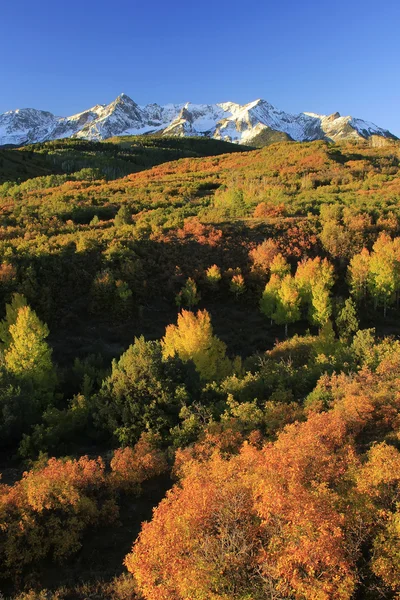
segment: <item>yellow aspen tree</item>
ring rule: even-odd
[[[291,269],[289,264],[284,256],[279,252],[273,259],[270,268],[271,275],[275,274],[282,278],[286,275],[290,273]]]
[[[31,380],[34,384],[41,388],[46,388],[53,387],[54,383],[54,373],[51,355],[53,352],[45,340],[49,334],[49,330],[46,324],[42,323],[33,310],[28,306],[23,306],[18,312],[15,324],[10,325],[11,342],[8,349],[5,354],[5,361],[6,367],[9,371],[22,378]]]
[[[166,329],[165,335],[161,342],[163,358],[167,358],[177,354],[181,360],[185,362],[192,360],[202,379],[209,380],[223,378],[229,371],[230,365],[229,360],[226,356],[226,345],[213,334],[210,316],[206,310],[199,310],[196,315],[192,311],[183,310],[178,316],[177,325],[170,324]]]
[[[11,342],[11,335],[9,330],[11,325],[15,324],[17,317],[19,309],[27,305],[26,298],[22,294],[14,293],[10,304],[6,304],[6,314],[5,319],[0,322],[0,339],[3,345],[3,349],[7,349]]]
[[[206,280],[209,285],[212,289],[216,289],[216,288],[218,284],[221,279],[221,272],[219,267],[215,264],[211,266],[206,270]]]
[[[356,301],[361,301],[366,299],[367,287],[369,271],[370,255],[369,251],[365,248],[360,253],[353,256],[350,262],[348,270],[348,281],[352,295]]]
[[[315,283],[312,288],[312,293],[310,311],[310,316],[313,323],[321,328],[326,324],[331,315],[332,311],[329,289],[322,283]]]
[[[378,238],[373,247],[373,251],[370,257],[369,265],[368,288],[374,300],[375,309],[379,304],[383,306],[384,315],[386,318],[387,306],[393,303],[398,286],[398,270],[392,240],[387,234],[383,233]]]
[[[288,324],[296,321],[300,319],[300,298],[294,278],[290,275],[286,275],[281,282],[278,290],[277,297],[276,309],[272,316],[273,320],[278,324],[284,324],[285,328],[285,335],[287,338],[288,332]]]
[[[273,315],[276,309],[278,295],[278,291],[280,286],[280,280],[279,276],[275,274],[276,275],[272,275],[269,281],[266,285],[260,301],[260,311],[266,316],[271,319],[271,326],[273,319]]]

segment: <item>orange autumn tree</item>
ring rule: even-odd
[[[370,515],[374,517],[371,524],[374,532],[372,559],[372,572],[378,576],[389,589],[400,594],[400,452],[394,447],[383,443],[373,445],[368,454],[368,459],[358,474],[357,479],[357,489],[366,497]]]
[[[81,548],[83,534],[87,528],[103,521],[111,521],[116,518],[118,511],[108,480],[103,461],[99,458],[94,461],[85,456],[77,460],[64,460],[52,458],[40,466],[24,474],[22,479],[12,486],[0,485],[0,574],[4,576],[21,571],[25,566],[49,558],[59,562]]]
[[[249,257],[253,264],[253,268],[257,271],[263,274],[268,273],[271,265],[274,258],[278,253],[278,248],[277,244],[274,240],[270,238],[265,240],[260,244],[253,248],[249,253]]]
[[[180,486],[175,486],[154,513],[152,522],[145,524],[132,552],[126,559],[126,566],[133,573],[146,600],[188,600],[194,598],[208,598],[212,600],[238,600],[246,597],[263,598],[307,598],[317,600],[350,599],[354,590],[356,577],[354,567],[356,556],[346,528],[346,520],[340,509],[340,499],[334,488],[338,485],[347,469],[353,467],[355,458],[351,443],[347,443],[345,425],[336,414],[316,415],[305,424],[296,424],[288,427],[275,444],[269,444],[261,451],[245,443],[239,455],[226,459],[217,451],[206,461],[190,459],[179,469],[183,476]]]
[[[146,480],[161,474],[167,470],[168,466],[165,455],[162,451],[157,448],[160,436],[143,433],[138,441],[133,448],[128,447],[116,449],[110,462],[111,474],[111,481],[117,490],[130,491],[136,492],[140,490],[140,484]]]
[[[249,463],[247,459],[226,461],[216,452],[210,461],[204,462],[189,461],[186,465],[182,487],[175,486],[156,509],[152,522],[145,523],[133,553],[126,557],[125,564],[134,574],[140,589],[146,600],[175,600],[200,598],[232,600],[263,589],[263,582],[257,567],[257,544],[260,522],[254,510],[250,482],[246,480],[246,473]]]
[[[338,494],[338,489],[341,479],[348,469],[353,468],[356,460],[351,442],[347,437],[346,426],[335,414],[311,415],[306,423],[287,426],[274,445],[267,446],[264,450],[265,465],[257,474],[258,480],[256,502],[257,511],[262,520],[266,542],[261,551],[261,570],[275,597],[307,598],[317,600],[350,599],[353,594],[357,577],[355,569],[357,550],[351,538],[349,524],[343,512],[346,500],[345,487]]]
[[[385,594],[399,593],[398,546],[400,454],[397,449],[379,441],[400,431],[400,386],[397,375],[400,357],[383,358],[375,372],[365,369],[354,375],[335,375],[321,379],[321,387],[329,400],[329,409],[324,412],[309,411],[308,421],[289,424],[273,443],[251,445],[245,442],[238,454],[227,452],[217,443],[179,452],[176,473],[182,478],[154,512],[153,520],[145,525],[126,562],[146,600],[191,600],[195,598],[217,600],[241,600],[245,598],[292,598],[296,600],[351,600],[357,590],[361,595],[369,584]],[[364,552],[370,552],[371,558],[369,564],[359,560]],[[362,454],[372,438],[379,442],[366,453]]]

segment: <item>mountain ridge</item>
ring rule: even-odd
[[[305,112],[294,115],[280,110],[261,98],[243,105],[232,102],[225,102],[214,104],[199,104],[187,103],[159,105],[155,103],[142,106],[123,93],[109,104],[98,104],[86,110],[67,117],[55,116],[52,112],[29,108],[12,110],[0,115],[0,145],[22,145],[70,137],[99,141],[115,136],[155,134],[174,136],[202,136],[246,145],[265,145],[269,140],[284,139],[296,141],[366,139],[372,136],[393,139],[398,139],[390,131],[365,120],[335,113],[328,115]]]

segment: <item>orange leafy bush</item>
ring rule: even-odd
[[[141,483],[166,471],[168,467],[164,453],[156,448],[153,441],[145,434],[143,434],[133,449],[129,447],[117,449],[114,454],[110,464],[112,475],[111,475],[113,483],[117,488],[125,490],[136,490]]]
[[[145,525],[125,563],[146,600],[191,600],[196,597],[217,600],[241,600],[245,598],[292,598],[298,600],[351,600],[360,582],[376,577],[374,585],[384,593],[400,591],[399,554],[400,452],[394,447],[380,441],[364,454],[363,444],[370,439],[380,440],[399,431],[399,403],[398,362],[393,358],[383,360],[375,373],[364,369],[356,375],[324,376],[323,383],[330,396],[330,409],[324,412],[309,411],[307,420],[286,426],[275,442],[251,444],[244,442],[238,452],[240,436],[232,447],[227,446],[216,430],[193,447],[178,451],[175,469],[180,481],[154,511],[153,520]],[[360,576],[360,558],[366,547],[370,549],[371,561]]]
[[[156,510],[152,522],[145,524],[133,551],[126,559],[127,568],[133,572],[146,599],[188,600],[196,596],[213,599],[239,599],[250,593],[265,598],[269,592],[285,597],[291,592],[295,598],[336,599],[350,598],[356,581],[353,570],[355,556],[347,534],[345,518],[337,508],[338,496],[329,485],[336,486],[355,459],[352,445],[346,443],[346,428],[337,415],[314,415],[307,423],[289,426],[275,444],[269,444],[262,451],[245,443],[240,454],[225,460],[217,450],[205,461],[192,458],[179,468],[183,478]]]
[[[13,486],[2,486],[0,492],[0,553],[2,574],[20,571],[27,565],[48,557],[61,561],[80,548],[82,537],[86,528],[104,520],[109,521],[117,517],[118,510],[114,498],[107,485],[107,478],[103,462],[100,458],[93,460],[82,456],[79,460],[59,460],[51,457],[45,464],[25,473],[22,479]]]

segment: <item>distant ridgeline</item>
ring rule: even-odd
[[[124,93],[109,104],[99,104],[72,116],[57,116],[47,111],[30,108],[12,110],[0,115],[0,145],[12,144],[21,145],[70,137],[95,141],[105,140],[114,136],[139,135],[155,135],[183,137],[194,137],[199,136],[254,146],[263,146],[278,141],[313,141],[318,140],[333,141],[369,139],[373,135],[391,139],[396,138],[391,132],[370,122],[349,115],[344,117],[338,112],[328,115],[323,115],[312,112],[288,113],[277,108],[264,99],[258,99],[243,105],[230,101],[213,104],[196,104],[191,102],[161,105],[153,103],[141,107]]]

